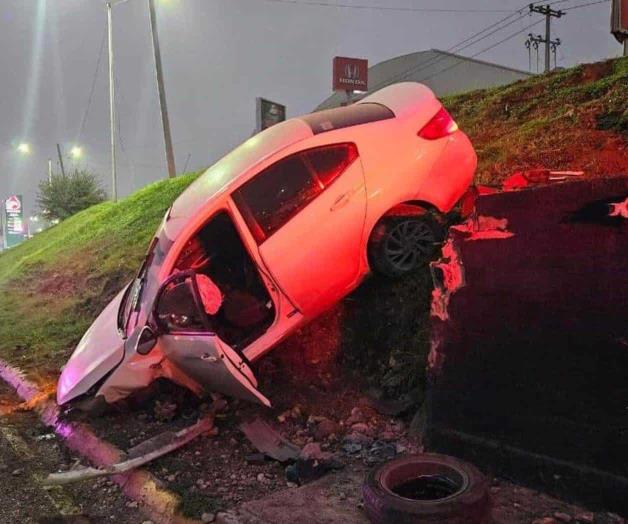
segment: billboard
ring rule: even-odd
[[[333,60],[333,91],[368,91],[368,60],[355,58],[343,57],[335,57]]]
[[[264,130],[276,124],[286,120],[286,106],[263,98],[258,97],[256,100],[256,131],[259,132]]]
[[[628,0],[612,0],[611,15],[611,32],[620,43],[628,39]]]
[[[15,195],[6,199],[3,203],[2,208],[4,248],[10,248],[22,242],[26,235],[23,213],[23,204],[21,195]]]

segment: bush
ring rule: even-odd
[[[37,197],[37,202],[42,213],[48,220],[63,220],[82,210],[104,201],[107,193],[102,189],[98,177],[93,173],[84,169],[76,169],[68,174],[53,174],[50,181],[44,180],[39,183],[39,191]]]

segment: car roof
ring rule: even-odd
[[[338,110],[340,120],[347,121],[346,112],[355,107],[356,111],[371,116],[355,118],[351,125],[365,124],[388,118],[403,116],[416,111],[427,98],[435,98],[431,90],[426,86],[413,82],[405,82],[388,86],[365,98],[353,106],[334,109],[290,119],[275,125],[252,137],[229,153],[209,168],[178,197],[171,209],[167,226],[168,236],[173,239],[189,219],[220,196],[240,178],[256,165],[280,151],[298,142],[308,139],[321,132],[334,130],[334,125],[328,129],[321,129],[320,123],[328,123],[329,115]],[[365,111],[364,104],[381,107],[383,111]]]
[[[314,135],[306,123],[299,119],[294,118],[277,124],[252,137],[226,155],[210,167],[179,196],[174,203],[170,212],[169,222],[180,224],[180,228],[169,223],[168,231],[169,237],[174,238],[177,232],[172,229],[180,229],[189,217],[195,216],[200,210],[226,191],[234,182],[257,164],[281,150]]]

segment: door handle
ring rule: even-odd
[[[349,201],[351,196],[351,192],[347,192],[337,197],[337,198],[334,202],[330,208],[331,212],[335,211],[345,206]]]

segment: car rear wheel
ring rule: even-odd
[[[426,263],[434,252],[438,244],[442,239],[442,233],[438,224],[429,214],[418,216],[411,216],[403,217],[395,216],[383,218],[375,227],[370,239],[368,249],[369,259],[372,269],[381,274],[392,277],[399,277],[412,272]]]

